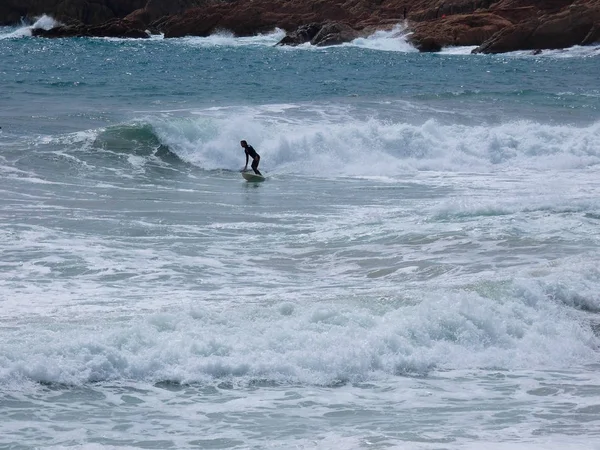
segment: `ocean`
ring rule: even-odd
[[[115,39],[33,39],[26,26],[0,29],[0,448],[167,449],[600,449],[600,46],[495,55],[470,55],[471,48],[450,48],[436,54],[420,54],[402,39],[402,26],[336,48],[276,47],[282,31],[247,39],[221,34],[205,38],[131,40]],[[238,173],[245,163],[241,140],[247,140],[260,154],[265,183],[247,183]]]

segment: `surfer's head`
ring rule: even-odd
[[[244,140],[243,139],[240,143],[242,147],[246,148],[248,145],[246,141]]]

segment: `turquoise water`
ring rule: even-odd
[[[600,412],[599,338],[600,100],[598,47],[566,49],[533,56],[526,52],[495,56],[471,55],[468,48],[445,49],[441,54],[418,54],[392,30],[336,48],[275,48],[283,33],[240,39],[228,36],[142,41],[95,39],[40,40],[28,37],[28,29],[0,28],[0,400],[0,447],[17,448],[308,448],[531,449],[598,448]],[[260,152],[265,183],[246,183],[238,172],[245,162],[239,140],[246,139]]]

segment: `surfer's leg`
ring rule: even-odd
[[[254,159],[251,165],[252,168],[255,173],[256,174],[262,176],[261,172],[258,169],[258,165],[260,161],[260,158],[255,158],[257,159]]]

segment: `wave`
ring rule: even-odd
[[[516,51],[492,55],[491,56],[495,58],[509,56],[507,57],[542,58],[583,58],[600,56],[600,44],[585,46],[575,46],[563,49],[548,50],[544,50],[540,52],[529,50]],[[440,54],[447,55],[456,55],[461,56],[472,55],[472,51],[478,46],[466,46],[462,47],[446,47],[441,50]],[[477,54],[472,56],[483,57],[488,57],[491,55]]]
[[[180,118],[153,118],[147,119],[159,141],[184,160],[205,169],[236,169],[240,162],[239,140],[246,139],[260,151],[265,166],[272,172],[288,173],[293,172],[318,176],[332,175],[396,176],[412,170],[476,171],[491,171],[517,167],[536,169],[584,169],[600,165],[600,121],[587,126],[551,125],[527,121],[517,121],[494,125],[445,124],[434,118],[414,123],[389,118],[363,117],[351,108],[284,105],[260,108],[226,108],[197,112],[196,117]]]
[[[0,351],[0,384],[23,380],[71,385],[120,380],[185,383],[210,383],[226,381],[237,383],[295,383],[323,385],[376,381],[395,376],[422,376],[437,370],[463,370],[487,368],[502,370],[571,368],[597,362],[600,340],[589,323],[579,318],[580,311],[571,308],[569,303],[577,303],[597,312],[600,304],[591,282],[598,281],[597,269],[580,267],[569,274],[572,288],[579,282],[583,290],[577,295],[564,289],[559,280],[547,283],[516,279],[509,283],[482,280],[461,290],[417,293],[414,298],[345,301],[283,300],[272,304],[204,302],[182,309],[180,304],[174,309],[127,320],[125,327],[122,316],[113,321],[106,315],[96,316],[92,322],[83,320],[63,324],[33,319],[21,322],[6,338]]]
[[[181,42],[187,45],[202,47],[242,47],[265,46],[271,47],[278,43],[286,34],[284,30],[276,29],[272,32],[249,37],[235,37],[233,33],[222,31],[207,37],[188,37],[177,39]],[[351,47],[382,51],[413,52],[417,51],[406,39],[407,33],[405,24],[398,24],[390,30],[382,30],[374,32],[371,36],[358,38],[338,47]],[[286,51],[316,49],[321,50],[325,50],[332,47],[315,47],[307,44],[294,47],[284,46],[279,48]]]
[[[241,47],[264,46],[274,46],[285,36],[286,32],[280,29],[276,29],[272,32],[248,37],[235,37],[231,32],[221,31],[213,34],[207,37],[185,37],[177,40],[187,45],[202,47]]]
[[[408,34],[407,25],[403,23],[395,25],[391,30],[384,30],[378,31],[367,37],[356,39],[349,43],[343,45],[345,46],[363,48],[372,50],[408,53],[417,52],[418,50],[408,42],[407,38]]]
[[[0,39],[10,39],[26,37],[30,37],[32,33],[31,32],[32,29],[40,29],[49,30],[61,24],[50,16],[44,15],[36,20],[32,25],[25,25],[16,29],[12,28],[4,28],[4,30],[0,29]]]
[[[259,107],[224,107],[193,111],[187,114],[177,113],[146,116],[135,121],[100,130],[54,138],[55,142],[66,143],[72,138],[74,146],[106,150],[115,154],[127,154],[148,159],[158,158],[168,164],[183,164],[206,170],[238,170],[244,161],[239,142],[243,139],[249,141],[261,155],[263,168],[271,173],[295,173],[314,176],[370,176],[399,177],[415,171],[476,172],[487,173],[506,170],[584,170],[600,166],[600,122],[579,126],[563,124],[546,124],[525,120],[494,124],[464,124],[448,123],[442,119],[409,117],[411,105],[404,105],[390,114],[387,104],[367,109],[350,105],[297,104],[293,105],[267,105]]]

